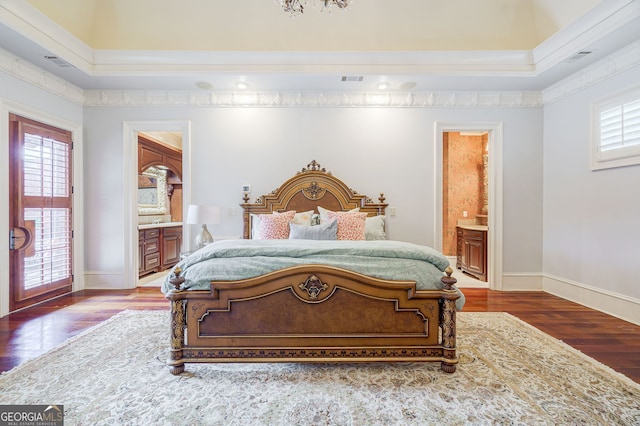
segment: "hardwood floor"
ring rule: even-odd
[[[640,327],[630,323],[543,292],[497,292],[479,288],[463,289],[467,300],[464,310],[470,312],[507,312],[559,339],[637,382],[640,383]],[[6,371],[53,348],[69,338],[125,309],[153,309],[168,310],[168,303],[158,289],[153,287],[142,287],[134,290],[117,291],[97,290],[85,290],[0,318],[0,371]]]

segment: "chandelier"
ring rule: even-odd
[[[278,0],[285,12],[289,12],[293,16],[302,15],[308,1],[315,1],[313,0]],[[328,7],[331,5],[335,5],[341,9],[346,8],[349,4],[351,0],[317,0],[323,3],[323,9]]]

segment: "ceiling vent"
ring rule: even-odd
[[[341,81],[346,82],[352,82],[356,81],[358,82],[363,81],[363,76],[342,76]]]
[[[63,68],[73,67],[71,64],[64,60],[56,56],[46,55],[45,54],[44,58],[57,66]]]
[[[581,59],[590,54],[594,52],[592,51],[580,51],[567,59],[565,62],[570,63],[574,62]]]

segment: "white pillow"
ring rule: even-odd
[[[365,240],[382,240],[386,239],[385,228],[385,215],[378,215],[376,216],[367,217],[365,223]]]

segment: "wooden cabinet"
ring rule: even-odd
[[[171,227],[169,228],[163,228],[162,249],[162,265],[164,269],[172,267],[179,262],[182,245],[182,227]]]
[[[161,271],[173,267],[180,259],[180,254],[182,247],[182,227],[169,227],[165,228],[154,228],[139,231],[139,276]]]
[[[149,167],[154,166],[162,166],[174,172],[181,182],[182,176],[182,155],[181,151],[175,150],[163,145],[154,142],[139,135],[138,142],[138,167],[139,173],[141,173]]]
[[[487,281],[487,230],[471,229],[457,226],[457,254],[456,267],[464,272],[473,276],[484,282]]]

